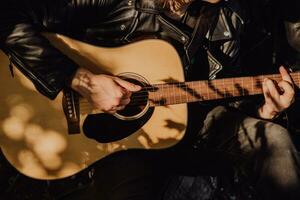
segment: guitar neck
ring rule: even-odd
[[[262,94],[262,84],[264,79],[268,78],[277,82],[281,81],[281,74],[272,74],[270,75],[263,75],[248,77],[228,78],[212,80],[184,82],[180,83],[172,83],[160,84],[152,85],[152,88],[146,88],[149,94],[150,106],[157,106],[168,105],[201,101],[207,101],[212,100],[225,99],[237,97],[242,97],[254,95]],[[300,84],[300,72],[295,72],[290,74],[295,84],[298,88]]]
[[[254,95],[262,94],[262,84],[264,79],[268,78],[277,82],[281,80],[281,74],[272,74],[270,75],[263,75],[247,77],[228,78],[212,80],[208,80],[184,82],[180,82],[157,84],[147,86],[133,96],[129,105],[134,106],[145,105],[148,101],[150,107],[171,105],[185,103],[223,99],[227,99],[237,97],[244,97]],[[89,114],[102,112],[93,109],[85,99],[80,99],[80,112]],[[300,72],[295,72],[290,74],[295,84],[298,88],[300,85]]]

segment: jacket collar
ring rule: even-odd
[[[211,41],[226,40],[230,40],[234,38],[235,32],[240,24],[244,24],[244,19],[242,18],[241,11],[238,4],[234,1],[224,1],[224,6],[220,10],[219,16],[215,26],[212,32],[210,32],[205,36]]]
[[[160,4],[158,0],[136,0],[136,9],[144,12],[150,12],[148,13],[158,14],[162,12],[163,10],[163,9]]]

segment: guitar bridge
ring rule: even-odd
[[[63,95],[62,104],[65,116],[67,121],[68,129],[68,133],[71,134],[79,134],[80,132],[80,117],[79,102],[79,98],[78,94],[71,89],[69,88],[65,88],[63,91]]]

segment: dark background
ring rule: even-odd
[[[243,0],[241,2],[245,11],[244,13],[246,17],[244,34],[242,36],[242,51],[241,53],[243,66],[254,71],[274,72],[280,65],[291,66],[295,66],[299,65],[299,53],[292,49],[288,44],[286,39],[283,21],[293,13],[289,12],[289,6],[287,1],[281,3],[264,0]],[[31,179],[20,174],[7,162],[4,156],[0,156],[0,199],[55,199],[59,194],[71,192],[91,183],[93,181],[89,178],[87,170],[73,177],[67,179],[56,181],[40,181]],[[297,148],[300,149],[300,125],[299,120],[300,102],[299,93],[298,91],[296,101],[288,111],[288,121],[283,125],[287,125],[290,131]],[[240,187],[234,186],[234,177],[227,182],[223,183],[224,188],[231,188],[224,191],[219,188],[219,194],[214,194],[214,199],[241,199],[252,198],[249,192],[252,189],[245,190]],[[6,67],[7,62],[1,62],[1,68]],[[194,192],[204,192],[196,189]],[[1,84],[5,84],[1,78]]]

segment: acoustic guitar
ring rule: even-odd
[[[13,151],[11,146],[1,144],[3,152],[10,163],[20,172],[30,177],[40,179],[58,179],[68,177],[77,173],[99,160],[119,151],[130,149],[161,149],[175,146],[184,136],[188,121],[188,111],[186,103],[222,99],[262,94],[262,82],[265,77],[278,81],[282,79],[279,74],[265,75],[250,77],[229,78],[213,80],[206,80],[185,82],[184,74],[181,60],[173,46],[164,41],[156,39],[143,40],[119,47],[110,48],[94,46],[61,35],[48,33],[43,35],[57,48],[80,65],[89,69],[95,73],[104,73],[114,75],[142,86],[142,90],[133,94],[129,105],[123,110],[118,112],[114,115],[107,114],[93,108],[88,101],[72,91],[66,89],[63,100],[64,112],[68,122],[69,135],[66,130],[63,136],[66,144],[63,150],[58,151],[55,156],[60,159],[61,166],[48,167],[46,163],[52,162],[52,157],[47,158],[45,150],[45,157],[28,159],[27,162],[38,162],[44,170],[35,170],[31,167],[19,164],[17,151]],[[296,85],[300,85],[300,73],[290,73]],[[37,155],[36,148],[32,148],[33,155]],[[74,163],[68,168],[64,163]],[[72,143],[76,140],[76,146]],[[50,148],[56,149],[55,145]]]

